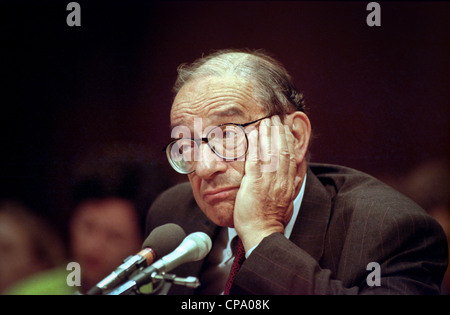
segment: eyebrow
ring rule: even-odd
[[[228,117],[237,115],[240,116],[245,116],[244,112],[238,107],[236,106],[230,106],[226,108],[225,109],[214,112],[211,116],[222,117]]]

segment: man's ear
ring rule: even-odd
[[[305,113],[300,111],[296,111],[286,116],[286,122],[290,127],[290,128],[295,140],[294,146],[295,152],[295,156],[298,164],[304,163],[305,158],[309,145],[311,134],[311,125],[308,117]]]

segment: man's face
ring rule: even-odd
[[[205,137],[209,127],[216,126],[226,123],[235,123],[242,124],[266,116],[264,109],[259,105],[254,97],[253,88],[241,80],[227,77],[211,77],[196,80],[185,84],[176,97],[173,104],[171,114],[171,127],[184,126],[191,130],[191,137],[198,138]],[[200,147],[200,155],[194,172],[188,175],[196,202],[204,213],[217,225],[233,227],[233,212],[236,196],[242,179],[244,175],[244,160],[231,161],[225,161],[213,153],[211,149],[204,142]],[[194,128],[194,119],[201,119],[202,129],[200,135],[198,128]]]

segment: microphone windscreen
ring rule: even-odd
[[[179,246],[186,236],[184,230],[178,225],[173,223],[169,223],[156,228],[152,231],[144,242],[142,248],[150,247],[155,253],[158,258],[162,257],[168,254],[173,251]]]

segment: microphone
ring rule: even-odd
[[[87,292],[87,295],[100,295],[115,287],[121,283],[137,269],[151,265],[156,259],[156,257],[163,257],[175,249],[182,241],[186,235],[183,229],[178,225],[171,223],[157,227],[152,231],[144,242],[142,247],[143,249],[135,255],[130,256],[114,271]]]
[[[155,272],[156,274],[168,272],[182,264],[200,260],[206,257],[210,250],[211,250],[212,244],[210,237],[206,234],[202,232],[194,232],[196,233],[189,234],[177,248],[171,253],[163,257],[150,266],[144,269],[118,288],[107,294],[110,295],[118,295],[127,294],[145,284],[151,282]]]

